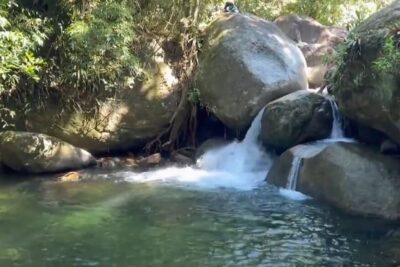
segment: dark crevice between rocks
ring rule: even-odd
[[[230,129],[226,127],[215,115],[210,112],[205,108],[199,108],[198,113],[198,126],[196,134],[196,146],[198,146],[207,140],[213,138],[222,138],[226,140],[232,140],[236,138],[240,138],[242,136]]]

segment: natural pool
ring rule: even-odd
[[[217,266],[395,266],[400,263],[400,233],[397,226],[369,219],[361,219],[341,214],[325,205],[312,200],[298,201],[288,199],[282,196],[277,189],[264,183],[251,190],[243,191],[232,189],[188,187],[182,184],[166,184],[158,182],[140,183],[129,183],[119,179],[123,172],[105,174],[88,173],[86,180],[76,183],[60,183],[53,180],[36,179],[22,180],[1,178],[0,187],[0,267],[23,266],[35,267],[52,266],[156,267]]]

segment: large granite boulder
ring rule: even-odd
[[[263,143],[267,148],[272,149],[280,153],[291,147],[301,143],[322,139],[329,137],[332,129],[332,109],[329,100],[324,96],[306,91],[298,91],[278,99],[266,105],[261,122],[261,139]]]
[[[31,110],[25,115],[18,113],[21,117],[17,130],[36,132],[47,134],[58,138],[96,154],[125,151],[141,147],[150,140],[167,128],[179,102],[180,92],[177,87],[177,79],[174,75],[172,68],[166,63],[165,54],[159,52],[148,63],[145,72],[143,81],[138,80],[133,84],[110,91],[100,89],[96,93],[92,91],[76,100],[76,105],[72,105],[65,96],[57,94],[58,90],[49,90],[50,96],[42,99],[43,107]],[[35,103],[26,103],[33,107],[40,106]],[[71,90],[66,87],[64,90]],[[64,91],[63,94],[68,94]]]
[[[313,197],[324,201],[346,212],[359,215],[379,217],[394,220],[400,219],[400,159],[383,155],[376,150],[361,144],[351,143],[320,143],[312,145],[300,145],[285,152],[274,164],[267,175],[267,181],[281,187],[286,187],[287,181],[294,157],[302,158],[298,177],[296,190]]]
[[[338,44],[343,43],[348,34],[347,30],[337,27],[323,25],[311,18],[297,15],[290,15],[288,16],[284,16],[277,18],[274,22],[289,38],[296,42],[303,53],[307,63],[307,76],[310,88],[316,88],[322,86],[325,81],[324,77],[329,67],[333,67],[324,63],[324,57],[332,53]]]
[[[225,14],[212,23],[206,32],[206,36],[200,61],[200,67],[197,76],[197,88],[199,89],[201,102],[209,109],[229,128],[237,130],[243,130],[248,127],[255,116],[267,103],[292,92],[307,88],[306,68],[304,58],[301,52],[290,39],[283,34],[275,24],[251,15],[239,14]]]
[[[338,102],[341,111],[349,118],[361,124],[375,129],[384,133],[400,145],[400,111],[399,107],[400,99],[400,73],[397,68],[393,68],[388,71],[382,71],[377,67],[376,62],[382,57],[385,45],[391,37],[397,42],[397,46],[393,49],[398,49],[398,30],[394,31],[393,25],[397,25],[400,20],[400,1],[394,1],[391,5],[374,14],[358,26],[352,33],[346,45],[347,50],[333,78],[333,92]]]
[[[2,164],[16,172],[33,173],[48,173],[79,169],[96,164],[95,158],[88,152],[82,149],[73,146],[56,138],[42,134],[27,132],[21,132],[8,131],[0,133],[0,160]]]

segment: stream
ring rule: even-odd
[[[264,180],[274,157],[264,151],[257,141],[260,128],[261,111],[242,142],[235,141],[224,147],[208,151],[200,158],[195,166],[179,167],[173,166],[141,173],[125,170],[106,172],[95,170],[83,171],[84,180],[77,183],[62,183],[48,177],[29,178],[18,176],[0,178],[0,267],[22,266],[37,267],[55,266],[62,267],[83,266],[122,267],[251,266],[395,266],[400,263],[400,229],[397,225],[373,219],[358,218],[343,214],[311,198],[305,197],[296,197],[295,182],[284,191],[267,184]]]
[[[265,184],[252,190],[218,189],[199,190],[185,187],[167,186],[156,183],[128,183],[121,179],[118,183],[112,175],[104,180],[104,174],[94,174],[90,179],[79,183],[58,183],[39,179],[32,181],[15,181],[0,184],[0,267],[25,266],[35,267],[52,266],[66,267],[77,266],[131,267],[238,266],[394,266],[400,262],[400,233],[397,226],[374,220],[356,218],[342,214],[314,200],[297,201],[283,197],[276,188]]]

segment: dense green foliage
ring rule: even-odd
[[[54,90],[73,97],[82,97],[91,92],[106,91],[111,92],[121,87],[132,86],[135,81],[143,78],[143,68],[154,50],[150,49],[149,43],[155,41],[160,44],[167,41],[174,45],[175,61],[186,61],[191,57],[184,51],[196,48],[196,38],[201,28],[220,12],[224,1],[212,0],[95,0],[33,0],[0,0],[0,93],[8,95],[16,91],[23,94],[30,94],[34,92]],[[242,12],[250,12],[262,17],[272,20],[281,15],[296,13],[313,17],[323,23],[351,27],[371,13],[386,4],[388,0],[361,1],[357,0],[330,0],[326,1],[308,0],[275,0],[269,1],[237,0],[236,3]],[[185,62],[180,68],[188,67]]]
[[[60,72],[60,84],[72,88],[81,89],[114,88],[120,84],[126,82],[123,78],[135,76],[139,73],[137,59],[131,49],[132,42],[135,36],[133,28],[134,23],[132,11],[128,8],[130,3],[122,0],[120,1],[104,1],[94,5],[85,15],[80,12],[72,16],[73,20],[66,28],[59,38],[59,57],[57,58]]]
[[[38,55],[39,48],[43,46],[49,30],[49,21],[46,19],[41,19],[36,12],[24,9],[20,9],[16,3],[3,0],[0,4],[0,92],[6,90],[15,90],[20,83],[30,79],[37,82],[40,78],[40,72],[45,65],[45,61]]]
[[[165,36],[177,34],[181,29],[183,17],[187,20],[185,26],[194,26],[203,21],[208,21],[221,5],[220,1],[211,0],[205,1],[145,1],[123,0],[115,1],[99,0],[95,1],[81,0],[70,1],[60,0],[49,6],[49,1],[34,1],[37,5],[27,4],[22,1],[12,1],[0,0],[0,52],[1,56],[0,75],[0,90],[14,90],[22,80],[27,79],[38,82],[44,69],[52,67],[52,73],[58,85],[82,89],[94,86],[115,87],[121,82],[121,77],[136,76],[140,71],[137,53],[133,46],[135,42],[135,33],[150,32]],[[283,14],[296,13],[307,15],[327,24],[337,24],[354,23],[354,19],[361,19],[386,3],[386,0],[380,0],[367,2],[358,0],[300,1],[277,0],[271,1],[238,0],[237,5],[243,10],[271,19]],[[58,51],[51,53],[40,53],[43,46]],[[52,10],[42,11],[44,3]],[[50,39],[52,44],[44,44]],[[55,32],[57,36],[50,38]]]

